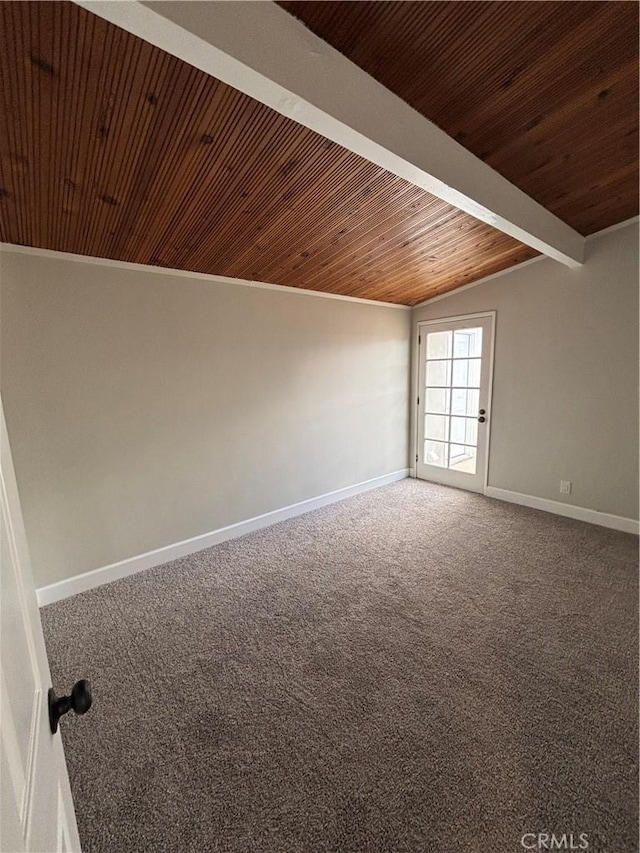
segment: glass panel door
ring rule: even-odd
[[[420,324],[420,365],[419,374],[417,475],[422,478],[483,492],[485,475],[486,443],[488,424],[490,358],[493,328],[493,316]]]

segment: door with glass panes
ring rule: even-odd
[[[490,400],[494,315],[480,315],[419,324],[419,351],[416,473],[419,478],[479,492],[484,490],[490,417]]]

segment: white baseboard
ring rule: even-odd
[[[392,473],[337,490],[198,536],[142,554],[42,587],[37,590],[38,606],[43,606],[152,567],[160,565],[202,550],[225,541],[237,538],[277,523],[359,494],[407,478],[410,469],[403,469]]]
[[[522,505],[582,521],[636,535],[640,533],[640,522],[636,520],[552,500],[523,494],[494,487],[486,486],[484,494],[488,497]]]

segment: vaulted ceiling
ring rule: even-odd
[[[638,214],[638,3],[535,0],[484,2],[372,2],[283,2],[279,4],[305,23],[313,31],[505,177],[585,236]]]
[[[449,290],[533,257],[536,251],[178,59],[73,4],[64,2],[0,2],[2,98],[0,124],[0,240],[12,243],[409,304]],[[580,232],[591,233],[637,212],[637,80],[636,7],[634,3],[331,3],[281,3],[357,64]]]

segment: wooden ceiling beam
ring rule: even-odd
[[[133,0],[75,0],[77,4],[246,94],[277,111],[540,252],[568,266],[577,267],[584,261],[584,237],[463,147],[273,2],[195,2],[188,0],[152,2]]]

